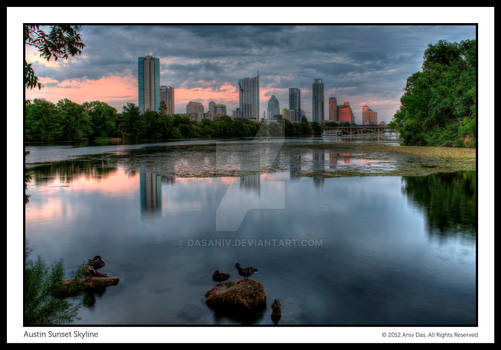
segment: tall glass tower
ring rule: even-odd
[[[295,122],[299,122],[301,118],[301,105],[300,90],[297,88],[289,88],[289,109],[290,111],[294,111],[294,120]]]
[[[165,115],[173,115],[174,113],[174,88],[170,86],[161,86],[160,91],[160,98],[166,105]]]
[[[138,57],[138,103],[141,113],[148,111],[155,111],[160,112],[160,72],[159,59],[151,56]]]
[[[324,87],[323,83],[321,79],[315,79],[312,88],[312,118],[313,122],[322,123],[324,122]]]
[[[279,102],[275,95],[272,95],[269,100],[268,103],[268,118],[269,120],[273,119],[274,116],[280,114]]]
[[[239,90],[239,102],[240,116],[238,117],[249,119],[254,119],[259,120],[259,108],[260,104],[259,97],[259,72],[256,77],[252,78],[246,78],[238,80]]]

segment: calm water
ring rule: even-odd
[[[159,145],[129,149],[93,151],[94,155],[73,159],[75,154],[84,154],[82,150],[50,149],[55,161],[33,168],[33,179],[27,191],[31,196],[26,211],[26,236],[29,247],[49,263],[63,258],[66,271],[74,270],[89,257],[99,254],[108,262],[103,271],[120,277],[120,283],[95,296],[87,296],[87,306],[80,308],[78,324],[239,324],[241,320],[217,316],[204,303],[204,293],[213,286],[211,275],[216,268],[236,276],[235,262],[260,268],[254,279],[264,282],[269,307],[252,322],[271,325],[270,306],[273,299],[280,298],[282,306],[281,324],[378,325],[388,324],[473,325],[476,321],[476,177],[474,171],[416,177],[374,176],[327,178],[320,172],[356,169],[368,172],[394,167],[393,159],[311,149],[277,148],[271,144],[256,146],[251,143],[234,142],[215,147],[202,145],[175,147]],[[48,149],[33,147],[31,157],[39,161]]]

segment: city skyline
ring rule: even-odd
[[[53,102],[65,98],[79,103],[96,100],[107,102],[120,112],[127,102],[138,103],[137,57],[151,55],[160,59],[160,84],[172,86],[176,90],[175,113],[182,113],[189,101],[201,102],[206,107],[210,101],[226,104],[228,115],[238,107],[238,79],[260,73],[259,111],[265,111],[272,94],[286,106],[290,87],[297,87],[301,92],[301,103],[307,117],[311,122],[312,80],[321,78],[324,84],[324,111],[328,111],[328,99],[334,95],[338,101],[350,101],[357,124],[362,122],[362,105],[369,105],[378,112],[378,120],[388,122],[399,107],[406,78],[421,68],[422,53],[428,44],[435,43],[439,40],[458,41],[475,38],[475,26],[276,26],[272,25],[252,26],[170,26],[82,26],[81,31],[86,47],[81,55],[66,62],[45,62],[32,51],[26,50],[27,60],[32,63],[44,86],[41,90],[35,89],[27,91],[26,99],[43,98]]]

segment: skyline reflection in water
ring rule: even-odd
[[[345,166],[345,159],[350,159],[350,165],[363,161],[352,155],[311,150],[289,153],[282,161],[288,166],[275,172],[251,173],[265,165],[260,155],[244,155],[252,166],[245,169],[245,175],[217,177],[177,177],[178,162],[172,161],[172,155],[137,158],[119,162],[96,160],[59,162],[35,169],[28,190],[31,197],[26,209],[26,240],[34,255],[40,255],[50,263],[63,258],[66,271],[71,271],[87,258],[97,254],[103,255],[108,263],[104,271],[121,277],[121,283],[96,296],[94,307],[80,309],[80,324],[233,324],[239,321],[215,315],[203,302],[203,295],[213,285],[210,275],[216,269],[236,274],[232,265],[237,261],[260,268],[256,279],[263,282],[269,299],[280,298],[284,311],[280,324],[473,324],[475,320],[476,177],[472,171],[421,177],[360,177],[328,178],[322,177],[322,170]],[[236,231],[216,231],[216,212],[231,185],[250,201],[262,201],[277,182],[282,181],[286,192],[284,209],[249,210]],[[324,242],[320,248],[251,248],[247,247],[201,248],[187,246],[179,242],[209,239],[316,239]],[[267,314],[253,322],[257,324],[272,324]],[[314,178],[300,176],[309,169],[318,171]]]

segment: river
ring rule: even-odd
[[[327,138],[316,139],[197,141],[120,146],[79,147],[63,146],[28,146],[27,166],[34,177],[28,186],[29,201],[26,207],[26,241],[34,256],[40,256],[49,263],[62,259],[67,274],[95,255],[102,255],[107,264],[101,271],[120,277],[120,283],[96,295],[88,295],[74,324],[113,325],[187,325],[242,324],[242,320],[216,314],[204,304],[204,295],[213,285],[212,272],[217,269],[231,273],[232,279],[238,276],[234,264],[251,265],[260,269],[252,278],[264,283],[268,301],[268,309],[249,322],[258,325],[271,325],[270,306],[273,299],[280,299],[282,307],[281,325],[474,325],[476,321],[476,171],[438,172],[425,176],[391,176],[402,164],[416,159],[382,152],[353,151]],[[319,142],[327,147],[314,148]]]

